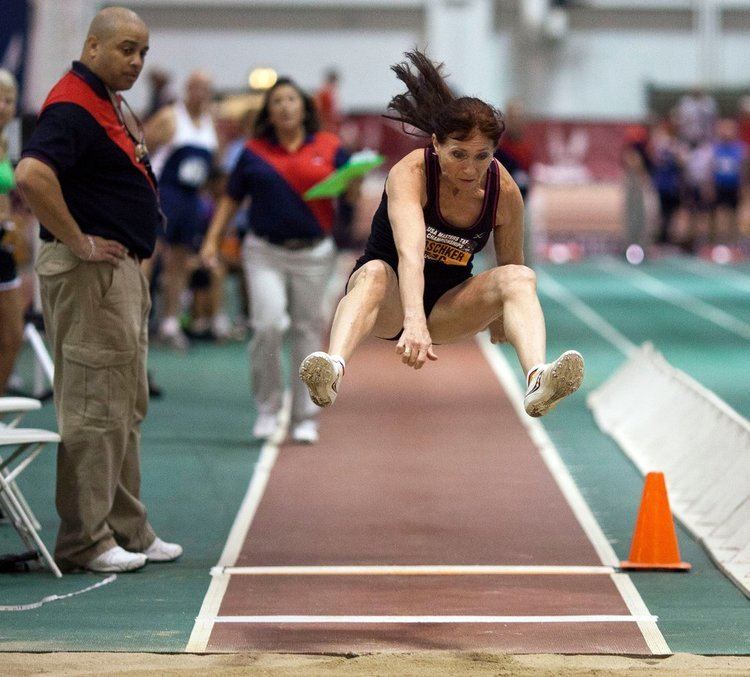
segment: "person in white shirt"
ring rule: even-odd
[[[162,316],[159,332],[159,338],[179,349],[185,349],[189,346],[179,324],[180,302],[191,269],[190,260],[202,245],[200,191],[207,182],[218,145],[214,121],[210,111],[212,92],[212,81],[209,75],[200,70],[190,75],[186,83],[184,99],[162,109],[145,125],[146,142],[153,155],[152,163],[159,182],[161,206],[167,220],[166,230],[161,239],[160,248],[163,263],[164,285]]]

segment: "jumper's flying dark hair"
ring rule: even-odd
[[[476,130],[489,139],[496,145],[505,129],[503,115],[498,109],[475,97],[456,97],[446,83],[443,73],[444,64],[434,65],[425,54],[416,49],[405,53],[407,60],[391,67],[398,79],[406,85],[407,91],[392,98],[387,108],[396,114],[384,116],[400,122],[406,133],[418,136],[435,134],[438,142],[443,143],[449,136],[458,140],[466,140]],[[422,135],[406,129],[407,125],[420,131]]]

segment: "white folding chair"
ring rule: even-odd
[[[0,397],[0,429],[3,427],[16,427],[26,413],[40,409],[42,405],[40,401],[36,399],[24,397]],[[27,502],[24,496],[14,481],[13,489],[18,499],[21,503],[35,528],[39,530],[41,526]],[[2,457],[0,454],[0,463],[2,463]]]
[[[44,430],[7,427],[0,428],[0,449],[7,447],[11,449],[10,453],[4,460],[0,459],[0,505],[8,515],[23,542],[43,560],[57,577],[63,576],[38,534],[35,520],[22,496],[17,489],[16,480],[19,476],[40,453],[47,443],[60,443],[60,436],[56,433]]]
[[[24,397],[0,397],[0,424],[9,427],[16,427],[25,414],[30,411],[37,410],[42,406],[40,401],[36,399]]]

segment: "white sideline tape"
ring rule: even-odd
[[[484,355],[507,394],[510,402],[527,432],[538,449],[542,458],[582,528],[604,565],[619,567],[619,559],[578,488],[544,427],[539,420],[528,416],[523,409],[523,393],[507,361],[500,351],[491,343],[487,333],[477,335],[476,340]]]
[[[684,309],[715,324],[745,340],[750,340],[750,325],[740,320],[721,309],[705,302],[680,290],[670,286],[651,276],[626,264],[608,260],[599,264],[600,268],[605,271],[618,273],[625,278],[630,277],[633,284],[655,297]]]
[[[26,611],[40,608],[45,604],[77,596],[112,583],[118,577],[115,573],[92,585],[80,590],[61,595],[50,595],[43,598],[38,602],[16,605],[0,605],[0,612],[11,612]]]
[[[403,615],[382,616],[376,615],[350,616],[340,615],[283,615],[251,616],[218,616],[207,620],[215,623],[280,624],[507,624],[554,623],[590,623],[645,622],[654,623],[658,620],[656,616],[608,615],[571,615],[549,616],[492,616],[448,615],[444,616],[418,615],[413,616]]]
[[[270,476],[271,471],[278,455],[278,448],[286,434],[291,406],[291,397],[287,391],[280,414],[278,428],[272,437],[264,444],[246,493],[238,511],[218,563],[219,568],[233,566],[237,560],[251,524],[261,500]],[[231,575],[214,575],[212,570],[210,583],[186,647],[185,652],[199,653],[205,651],[212,631],[212,623],[201,619],[214,617],[219,611]]]
[[[611,436],[641,472],[664,471],[673,512],[687,529],[700,541],[716,564],[749,597],[750,585],[741,558],[750,534],[747,521],[750,511],[750,422],[713,393],[685,373],[672,366],[650,343],[646,343],[630,359],[588,396],[588,404],[600,429]]]
[[[490,342],[487,337],[478,337],[479,344],[515,407],[522,423],[527,427],[532,438],[538,446],[542,456],[604,564],[619,566],[619,559],[563,462],[540,421],[527,417],[522,408],[522,392],[505,358]],[[543,292],[551,296],[627,357],[637,352],[637,347],[615,328],[567,289],[545,274],[538,273]],[[656,655],[666,655],[672,653],[656,622],[639,622],[639,628],[651,652]],[[621,578],[613,578],[629,610],[648,613],[647,607],[627,574],[621,574]]]
[[[629,414],[633,409],[634,403],[627,393],[634,394],[640,405],[648,408],[645,400],[661,399],[652,383],[636,383],[643,374],[643,368],[627,369],[645,351],[656,352],[649,343],[633,351],[633,345],[616,330],[574,295],[546,275],[540,273],[541,290],[557,300],[630,359],[603,384],[588,395],[588,404],[600,429],[611,435],[643,474],[651,469],[652,459],[647,459],[631,438],[636,433],[641,435],[645,432],[643,424],[634,426],[630,421],[630,434],[624,428],[623,414]],[[734,500],[734,513],[727,515],[726,504],[732,502],[732,496],[725,491],[720,505],[726,518],[725,523],[709,528],[689,513],[692,503],[680,504],[681,494],[671,483],[672,473],[668,473],[666,478],[675,512],[685,526],[704,546],[717,566],[750,598],[750,566],[737,560],[739,554],[737,545],[727,548],[727,541],[732,535],[742,543],[748,543],[741,525],[746,524],[743,510],[750,498]],[[659,356],[665,367],[674,374],[674,379],[710,404],[738,429],[747,428],[748,422],[716,395],[683,372],[676,369]],[[661,298],[703,316],[701,302],[697,306],[691,303],[692,298],[642,273],[648,282],[645,286]],[[749,326],[719,310],[719,324],[727,328],[724,316],[729,318],[729,325],[744,335]],[[724,269],[721,278],[728,277],[740,288],[747,289],[746,276]],[[672,407],[659,413],[661,423],[678,412]],[[613,386],[619,383],[618,404],[614,404]],[[708,319],[715,322],[714,306],[708,306]],[[660,445],[660,465],[664,466],[665,450]],[[740,477],[741,473],[733,473],[727,476],[730,481]],[[604,409],[609,409],[611,420],[605,421]]]
[[[608,566],[545,565],[386,565],[376,566],[354,565],[344,566],[271,566],[239,567],[214,567],[211,571],[211,576],[234,575],[278,576],[426,576],[445,575],[449,576],[462,575],[609,575],[615,572],[615,568]]]
[[[624,573],[614,573],[610,576],[618,590],[628,609],[634,617],[644,618],[649,614],[649,610],[629,575]],[[668,655],[672,653],[656,622],[639,620],[637,622],[642,635],[654,655]]]
[[[594,331],[626,356],[628,356],[637,350],[637,346],[586,304],[547,274],[540,271],[536,273],[543,293],[549,296],[568,309]]]
[[[745,293],[750,294],[750,277],[731,269],[710,264],[699,259],[669,259],[668,264],[687,272],[731,286]]]

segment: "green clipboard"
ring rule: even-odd
[[[352,180],[364,175],[384,162],[385,157],[371,151],[364,151],[354,155],[341,167],[304,193],[303,198],[307,200],[336,197],[345,192]]]

